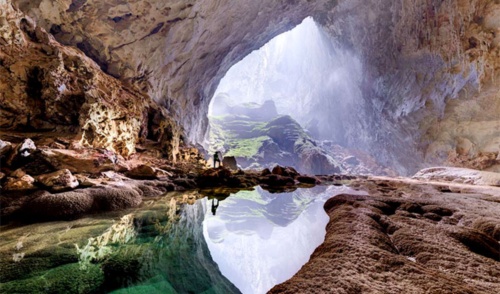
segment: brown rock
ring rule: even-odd
[[[37,149],[35,144],[32,140],[28,138],[16,146],[14,152],[12,152],[7,161],[7,164],[11,166],[18,166],[25,164],[29,158]]]
[[[272,174],[288,177],[295,177],[300,174],[292,167],[282,167],[278,165],[274,167],[272,171]]]
[[[300,175],[302,176],[297,176],[295,179],[301,183],[310,184],[319,184],[321,183],[318,178],[312,176]]]
[[[34,220],[47,220],[70,219],[81,216],[85,214],[108,211],[119,210],[138,206],[142,201],[142,192],[137,188],[125,185],[119,187],[93,188],[64,192],[54,194],[44,191],[41,195],[28,200],[22,207],[19,212],[25,219]]]
[[[291,177],[278,175],[279,174],[273,174],[260,178],[260,182],[261,182],[271,187],[291,186],[295,184],[295,180]]]
[[[79,186],[84,187],[91,187],[96,185],[100,182],[96,180],[93,180],[85,176],[80,174],[78,174],[74,175],[77,180],[78,180]]]
[[[62,191],[66,190],[73,189],[79,186],[79,183],[76,177],[73,176],[71,172],[67,169],[63,169],[52,173],[41,175],[37,177],[37,181],[47,188],[51,189],[53,191]]]
[[[172,176],[170,173],[161,169],[155,168],[148,165],[143,164],[134,168],[127,172],[127,176],[132,178],[141,179],[152,179],[163,178]]]
[[[222,165],[226,168],[227,168],[234,171],[238,170],[237,162],[234,156],[225,156],[223,159]]]
[[[197,182],[200,187],[208,187],[223,186],[227,184],[229,179],[232,177],[232,172],[227,169],[223,167],[219,168],[213,168],[206,170],[198,177]]]
[[[13,178],[9,177],[5,183],[3,187],[4,191],[26,191],[35,190],[38,188],[33,184],[35,183],[35,179],[29,175],[25,175],[19,178]]]
[[[11,143],[6,141],[0,140],[0,158],[4,156],[8,155],[8,154],[12,149],[12,145]]]
[[[22,169],[16,169],[16,170],[12,172],[9,176],[15,178],[20,178],[26,175],[26,172]]]
[[[113,156],[108,154],[89,149],[86,149],[81,151],[54,149],[50,149],[48,150],[42,150],[41,155],[44,159],[57,169],[67,169],[74,173],[84,173],[97,174],[103,171],[112,170],[123,170],[128,168],[124,165],[117,163]]]
[[[127,176],[134,178],[145,179],[155,179],[156,177],[156,169],[148,165],[143,164],[136,167],[127,172]]]
[[[262,176],[266,176],[272,173],[271,172],[268,168],[264,168],[266,169],[263,169],[260,175]]]

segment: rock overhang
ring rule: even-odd
[[[37,23],[53,34],[61,43],[78,47],[99,64],[103,70],[149,95],[170,111],[170,115],[185,129],[186,141],[201,142],[207,126],[206,115],[210,99],[220,79],[234,63],[275,36],[299,23],[307,16],[312,16],[327,32],[333,41],[357,54],[362,61],[364,73],[361,88],[363,95],[347,124],[347,140],[350,145],[372,150],[382,162],[394,166],[402,173],[410,173],[425,165],[446,161],[448,155],[455,150],[459,138],[472,136],[473,130],[458,134],[434,127],[439,120],[453,126],[461,114],[449,102],[452,98],[495,106],[485,112],[495,111],[498,104],[496,86],[485,82],[496,77],[498,65],[498,4],[483,0],[450,2],[432,1],[404,1],[372,0],[368,2],[356,0],[332,1],[230,1],[222,3],[210,1],[115,1],[111,3],[96,1],[64,1],[58,2],[42,1],[14,1],[22,11],[36,19]]]

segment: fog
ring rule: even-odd
[[[302,23],[293,29],[276,37],[260,49],[253,52],[230,69],[220,83],[214,96],[224,99],[212,99],[212,102],[219,101],[233,105],[250,102],[262,103],[267,100],[271,100],[275,102],[278,113],[291,115],[295,119],[317,139],[327,139],[340,143],[345,142],[345,131],[348,126],[344,125],[345,118],[350,115],[348,109],[363,108],[360,89],[362,67],[358,58],[347,51],[336,47],[316,24],[312,18],[306,18]],[[220,106],[216,103],[210,106],[209,115]]]

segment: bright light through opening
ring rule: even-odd
[[[347,51],[335,46],[324,31],[309,17],[295,28],[276,37],[260,49],[253,52],[232,67],[221,81],[212,99],[209,111],[211,130],[207,146],[211,152],[221,151],[239,158],[238,162],[247,161],[245,165],[251,165],[252,160],[282,165],[287,164],[300,167],[305,156],[314,157],[311,153],[326,152],[315,150],[318,144],[313,140],[330,140],[339,145],[346,141],[346,132],[349,110],[362,103],[360,88],[361,80],[361,64],[358,58]],[[277,130],[270,130],[268,123],[281,115],[289,115],[292,119],[284,118],[277,122],[288,125]],[[314,168],[304,168],[308,172],[333,172],[339,170],[334,169],[318,170]],[[273,133],[282,132],[296,135],[282,138],[272,136]],[[325,155],[323,159],[333,165],[331,158]],[[279,156],[267,156],[272,152],[279,153]],[[297,140],[302,140],[302,145],[298,145]]]

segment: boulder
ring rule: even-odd
[[[295,179],[301,183],[308,184],[319,184],[321,183],[320,180],[313,176],[299,175],[301,176],[297,176]]]
[[[76,177],[72,175],[72,173],[67,169],[63,169],[52,173],[41,175],[37,177],[37,181],[44,186],[55,192],[70,190],[75,188],[79,186],[79,183]]]
[[[155,168],[148,165],[142,164],[128,171],[126,175],[131,178],[140,179],[154,179],[168,177],[172,176],[170,173],[161,169]]]
[[[264,168],[266,169],[263,169],[260,175],[262,176],[266,176],[272,173],[271,172],[268,168]]]
[[[288,177],[295,177],[299,175],[299,173],[292,167],[282,167],[278,165],[274,167],[272,171],[272,174],[277,175]]]
[[[231,170],[238,170],[237,162],[234,156],[225,156],[223,159],[222,165],[227,168]]]
[[[51,149],[49,150],[42,150],[41,155],[45,160],[57,169],[67,169],[74,173],[87,173],[96,174],[103,171],[112,170],[124,171],[129,168],[120,160],[117,160],[115,156],[106,152],[101,152],[89,149],[79,150],[81,151],[58,149]]]
[[[232,177],[231,171],[223,167],[221,168],[213,168],[206,170],[198,177],[197,182],[199,186],[204,187],[208,187],[221,186],[227,184],[228,180]]]
[[[30,157],[32,156],[32,155],[37,149],[35,143],[30,139],[28,138],[19,144],[18,144],[14,151],[15,152],[12,152],[7,161],[8,166],[20,166],[28,162]]]
[[[263,177],[260,178],[260,182],[261,182],[271,187],[276,187],[291,186],[295,184],[295,180],[293,178],[276,174],[270,174],[270,175]]]

